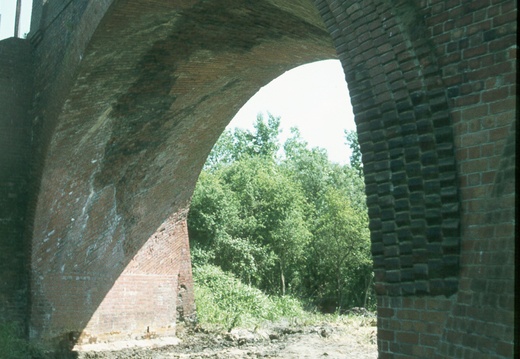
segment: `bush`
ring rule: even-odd
[[[303,317],[307,315],[299,301],[289,296],[278,297],[274,296],[268,296],[258,289],[243,283],[231,274],[225,272],[217,266],[205,265],[198,268],[194,268],[195,294],[198,318],[201,324],[212,324],[222,326],[228,330],[238,326],[251,328],[262,324],[267,321],[272,321],[292,317]]]

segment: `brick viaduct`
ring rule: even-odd
[[[516,0],[296,0],[98,0],[94,1],[34,0],[31,30],[27,40],[10,38],[0,43],[0,320],[23,323],[31,340],[48,344],[124,338],[151,330],[159,335],[174,335],[176,321],[190,317],[194,311],[186,218],[190,197],[208,152],[233,115],[259,88],[292,67],[321,59],[340,58],[349,87],[363,155],[378,305],[378,344],[380,358],[512,358],[514,349],[514,282],[516,63]]]

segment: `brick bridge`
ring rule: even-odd
[[[12,38],[0,41],[0,320],[23,323],[31,340],[51,344],[122,338],[152,331],[160,335],[174,335],[176,322],[192,316],[194,309],[186,215],[197,177],[212,146],[235,113],[262,86],[298,64],[339,57],[349,86],[363,155],[378,305],[378,341],[380,358],[490,358],[512,358],[514,347],[514,302],[516,2],[512,0],[357,0],[254,0],[148,0],[34,1],[31,32],[26,40]]]

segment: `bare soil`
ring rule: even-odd
[[[237,329],[226,332],[205,329],[201,327],[189,328],[181,328],[178,332],[178,338],[164,339],[152,339],[126,342],[123,349],[112,344],[97,344],[93,346],[77,346],[77,359],[105,359],[126,358],[141,359],[192,358],[284,358],[313,358],[345,358],[368,359],[377,358],[376,331],[376,319],[372,317],[352,317],[345,320],[335,322],[321,323],[317,325],[307,326],[285,323],[271,324],[265,328],[253,330]]]

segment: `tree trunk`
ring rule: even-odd
[[[281,264],[280,263],[281,277],[282,291],[282,295],[285,296],[285,281],[283,265]]]
[[[370,277],[365,293],[364,304],[364,306],[365,310],[367,308],[368,294],[369,293],[373,278],[373,274],[371,273]]]
[[[342,279],[340,274],[341,272],[339,266],[337,269],[338,276],[337,274],[337,288],[338,296],[337,300],[338,300],[337,310],[338,314],[341,314],[342,302],[342,294],[343,296],[342,290],[341,279]]]

